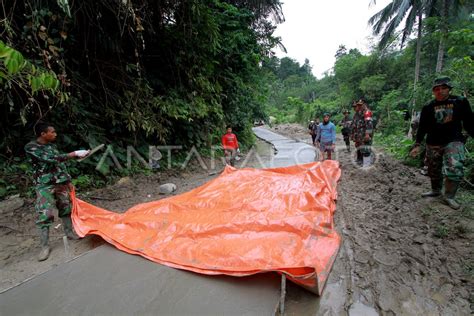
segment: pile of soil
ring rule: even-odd
[[[273,126],[271,129],[274,132],[295,140],[302,142],[308,143],[309,145],[312,141],[311,136],[307,127],[304,127],[298,124],[293,124],[287,123],[285,124],[281,124]]]

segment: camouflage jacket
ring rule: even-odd
[[[349,116],[345,117],[343,117],[340,123],[340,127],[341,126],[344,128],[350,129],[351,127],[352,122],[352,118]]]
[[[64,163],[68,158],[68,154],[60,154],[55,145],[51,143],[45,144],[40,144],[36,141],[32,141],[25,146],[25,150],[33,166],[33,180],[35,185],[50,184],[56,184],[69,182],[71,178],[67,171],[66,167]]]
[[[373,123],[371,113],[370,111],[359,111],[354,114],[351,125],[351,138],[356,142],[363,142],[366,132],[372,137],[373,129]]]

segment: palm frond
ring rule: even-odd
[[[413,4],[417,1],[413,1],[413,3],[412,4],[412,0],[403,0],[401,3],[394,20],[395,28],[402,22],[407,13],[410,9],[411,8],[413,8],[417,7]],[[393,35],[393,31],[396,29],[393,29],[392,33]]]
[[[370,18],[368,22],[369,24],[373,26],[373,33],[377,35],[379,34],[382,28],[393,14],[392,9],[390,4],[389,4]]]
[[[394,0],[373,16],[369,19],[368,23],[373,26],[373,32],[375,35],[379,35],[384,25],[387,24],[394,15],[397,14],[398,9],[403,0]]]
[[[434,5],[438,0],[394,0],[369,19],[368,23],[373,26],[373,33],[376,35],[381,35],[379,44],[379,48],[383,48],[393,37],[398,26],[405,20],[405,24],[402,33],[402,45],[412,31],[416,20],[417,14],[429,8],[431,10]]]
[[[396,18],[392,18],[389,23],[387,23],[385,27],[379,42],[379,48],[383,49],[390,40],[393,35],[395,30],[397,26],[395,23]]]
[[[401,45],[403,45],[410,34],[412,33],[414,24],[416,20],[417,14],[416,10],[413,8],[412,8],[409,13],[406,20],[404,30],[403,28],[402,34]]]

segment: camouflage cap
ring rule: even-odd
[[[356,103],[356,105],[364,105],[366,102],[364,98],[360,98]]]
[[[443,85],[448,87],[448,88],[452,89],[452,86],[450,82],[452,80],[448,77],[446,76],[444,77],[439,77],[434,80],[432,88],[433,89],[438,86],[443,86]]]
[[[326,112],[322,115],[325,116],[331,116],[329,112]]]

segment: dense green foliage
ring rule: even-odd
[[[272,36],[276,23],[282,20],[280,1],[200,0],[166,1],[154,0],[102,1],[34,0],[16,1],[1,1],[0,38],[0,100],[2,104],[0,118],[0,143],[1,191],[22,179],[21,168],[25,169],[23,145],[33,137],[33,126],[42,119],[55,125],[61,137],[58,143],[63,150],[90,148],[102,143],[113,144],[118,158],[126,157],[126,145],[133,145],[142,155],[147,156],[148,144],[154,145],[167,144],[208,148],[219,143],[226,124],[231,124],[244,145],[252,142],[251,126],[255,119],[265,119],[263,107],[266,94],[259,65],[279,43],[279,39]],[[71,167],[73,175],[95,172],[93,162]]]
[[[455,11],[452,7],[448,12],[450,16],[442,16],[443,6],[446,1],[430,1],[422,4],[431,6],[422,8],[425,16],[421,31],[421,54],[416,54],[417,40],[409,37],[411,33],[418,33],[413,25],[405,25],[400,35],[393,32],[382,38],[381,43],[375,43],[371,52],[365,55],[356,49],[348,49],[342,44],[335,53],[335,63],[332,70],[319,79],[314,78],[310,72],[304,72],[310,67],[308,62],[301,66],[298,62],[286,58],[273,60],[266,65],[271,89],[271,94],[268,113],[276,118],[277,122],[296,122],[306,124],[314,117],[321,117],[324,112],[332,112],[334,122],[341,119],[343,109],[351,109],[352,102],[361,97],[366,98],[377,121],[376,144],[385,146],[387,151],[410,164],[417,166],[420,162],[407,157],[408,152],[414,142],[407,136],[410,126],[409,117],[413,111],[417,111],[432,98],[431,87],[434,78],[443,75],[451,76],[454,86],[453,94],[467,96],[472,106],[474,99],[474,21],[472,15],[473,5],[466,2],[456,1]],[[470,181],[474,180],[473,163],[474,141],[470,140],[467,144],[467,174]],[[443,61],[440,66],[438,55],[440,40],[446,30],[448,31],[444,39],[444,48]],[[415,80],[416,56],[420,56],[420,77]],[[411,2],[403,0],[393,0],[406,11]],[[388,24],[376,24],[381,33]],[[397,46],[401,42],[406,42],[406,46]]]
[[[335,53],[335,66],[320,79],[313,76],[309,59],[302,65],[290,58],[273,58],[272,49],[282,45],[273,34],[275,24],[282,21],[280,1],[202,0],[163,1],[159,0],[106,0],[102,1],[34,0],[1,2],[0,35],[0,192],[1,197],[28,185],[30,168],[24,158],[23,145],[33,137],[33,126],[41,119],[55,124],[61,137],[58,143],[64,151],[93,147],[101,143],[112,144],[117,157],[123,164],[127,158],[126,146],[131,145],[144,157],[148,155],[148,146],[165,144],[200,147],[202,152],[217,144],[226,124],[232,125],[244,146],[252,144],[251,126],[254,121],[274,117],[277,122],[298,122],[306,125],[309,119],[331,112],[336,122],[341,118],[343,109],[350,109],[354,99],[364,96],[378,120],[376,142],[385,145],[389,152],[414,164],[419,163],[405,158],[413,140],[406,137],[410,124],[404,117],[431,99],[431,82],[438,75],[449,75],[455,84],[454,94],[467,96],[472,104],[474,87],[474,22],[471,13],[474,7],[470,2],[453,0],[412,1],[394,0],[394,5],[373,18],[374,32],[383,36],[368,55],[341,45]],[[106,180],[94,168],[100,156],[83,163],[72,162],[70,170],[79,186],[102,185]],[[474,147],[472,139],[467,146],[469,179],[474,180]],[[391,24],[404,23],[400,33]],[[405,12],[411,12],[407,20],[399,20]],[[113,163],[109,158],[105,167],[106,172]]]

